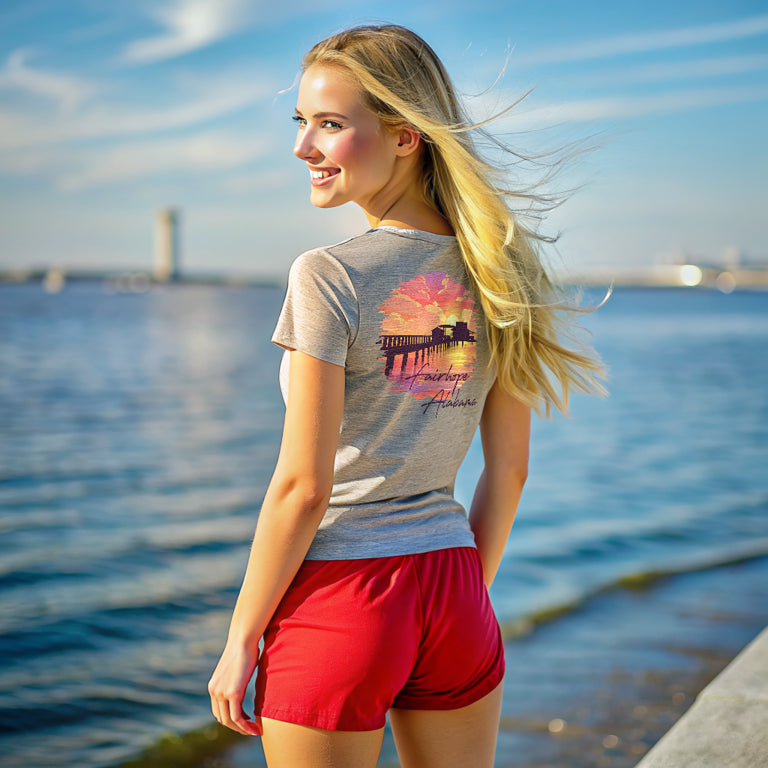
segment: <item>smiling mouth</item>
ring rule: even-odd
[[[332,170],[310,170],[310,176],[312,180],[320,180],[328,178],[339,173],[340,172],[336,169]]]

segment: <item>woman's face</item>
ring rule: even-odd
[[[348,73],[337,67],[313,64],[305,72],[300,82],[295,119],[298,125],[298,132],[293,154],[306,163],[310,176],[312,205],[323,208],[335,207],[350,201],[357,203],[367,212],[375,211],[378,202],[383,202],[393,178],[398,142],[397,133],[386,129],[375,114],[364,105],[357,85]]]

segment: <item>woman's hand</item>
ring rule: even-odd
[[[209,682],[208,687],[213,715],[218,722],[227,727],[244,735],[262,735],[262,730],[260,718],[249,719],[244,710],[243,705],[247,686],[255,670],[258,660],[258,650],[252,651],[245,647],[227,644]]]

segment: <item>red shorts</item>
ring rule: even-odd
[[[255,715],[328,730],[355,731],[383,728],[389,708],[439,710],[465,707],[491,692],[503,680],[504,654],[500,630],[483,582],[482,567],[476,549],[465,547],[404,556],[354,560],[304,562],[267,627],[256,680]]]

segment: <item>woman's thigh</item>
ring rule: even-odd
[[[390,722],[402,768],[487,768],[493,768],[501,709],[503,683],[499,684],[493,691],[473,704],[458,709],[444,710],[422,710],[390,709]]]
[[[269,768],[360,768],[375,768],[381,748],[384,729],[369,731],[331,731],[294,724],[262,717],[263,732],[262,743]]]

